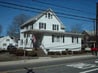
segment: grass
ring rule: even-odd
[[[30,57],[24,56],[26,57],[22,56],[15,56],[14,54],[10,54],[7,52],[3,53],[0,53],[0,62],[9,61],[14,61],[27,59],[38,59],[40,57]],[[88,54],[92,54],[90,53],[85,53],[81,54],[75,54],[63,55],[47,55],[53,58],[63,57],[75,55],[79,55]]]
[[[10,54],[6,52],[7,53],[0,53],[0,62],[9,61],[13,61],[26,59],[37,59],[39,57],[30,57],[24,56],[26,57],[22,56],[15,56],[14,54]]]

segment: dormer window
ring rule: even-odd
[[[54,16],[50,13],[46,13],[45,16],[46,18],[51,19],[52,19],[52,16]]]
[[[45,15],[46,19],[47,17],[47,12]]]
[[[51,15],[52,14],[48,13],[48,19],[50,19]]]
[[[51,20],[52,18],[52,13],[51,15]]]

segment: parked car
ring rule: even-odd
[[[9,44],[7,48],[8,52],[13,53],[15,53],[17,49],[14,45],[10,44],[10,46]]]

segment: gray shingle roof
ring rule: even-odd
[[[93,36],[97,33],[94,31],[83,31],[86,32],[88,35]]]

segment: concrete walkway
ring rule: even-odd
[[[51,57],[40,57],[37,59],[33,59],[25,60],[11,61],[4,62],[0,62],[0,66],[14,65],[18,64],[22,64],[27,63],[25,64],[34,63],[47,62],[51,61],[55,61],[59,60],[57,61],[64,60],[77,59],[81,58],[79,59],[84,58],[88,57],[86,58],[94,57],[96,56],[91,55],[82,55],[74,56],[70,55],[72,56],[59,57],[55,58]]]

